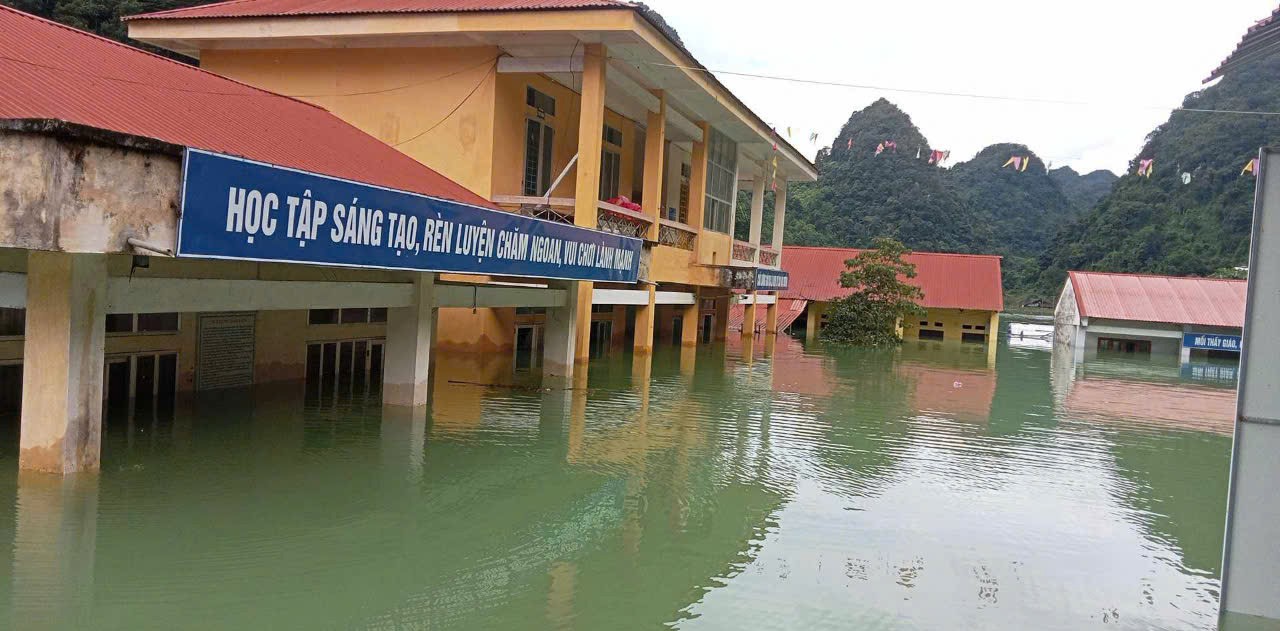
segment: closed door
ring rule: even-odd
[[[306,352],[305,387],[308,396],[329,398],[336,394],[357,395],[372,391],[380,391],[383,376],[384,340],[353,339],[334,341],[309,343]]]

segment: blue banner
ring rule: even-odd
[[[182,208],[178,238],[177,256],[294,263],[634,283],[638,278],[642,242],[637,239],[460,203],[187,148],[182,188]]]
[[[1241,348],[1241,336],[1209,333],[1198,333],[1186,332],[1183,338],[1183,347],[1192,349],[1217,350],[1240,352]]]
[[[755,289],[763,291],[779,291],[787,289],[789,285],[789,274],[783,271],[765,268],[757,268],[755,276]]]

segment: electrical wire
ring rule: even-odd
[[[491,68],[476,84],[464,98],[443,117],[426,129],[411,137],[397,143],[392,144],[393,147],[399,147],[415,140],[429,133],[444,123],[462,108],[478,91],[484,84],[488,78],[496,73],[497,63],[495,59]]]
[[[912,94],[1030,103],[1081,106],[1098,106],[1116,108],[1116,103],[1103,104],[1085,101],[999,95],[909,88],[900,88],[818,79],[813,79],[718,69],[714,70],[702,67],[620,58],[613,58],[628,63],[637,63],[659,67],[706,73],[710,75],[722,75],[834,87]],[[1145,109],[1241,115],[1280,116],[1280,111],[1258,111],[1210,109],[1145,105],[1134,105],[1130,107]]]
[[[384,89],[357,92],[316,94],[285,94],[285,96],[296,98],[348,97],[353,96],[362,96],[389,93],[413,87],[417,87],[450,78],[497,62],[499,57],[486,59],[479,63],[437,77]]]

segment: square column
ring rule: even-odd
[[[657,241],[659,236],[659,221],[665,201],[662,197],[662,189],[666,152],[666,115],[667,99],[664,91],[654,91],[659,101],[658,112],[648,112],[645,138],[641,209],[652,223],[648,226],[646,238],[651,241]]]
[[[722,342],[726,340],[728,336],[730,307],[732,302],[732,294],[728,294],[715,299],[715,307],[714,330],[713,341]]]
[[[103,396],[103,379],[106,307],[106,255],[31,251],[28,256],[26,321],[19,463],[19,469],[65,474],[99,470]]]
[[[700,314],[701,293],[695,290],[693,303],[689,305],[684,305],[681,309],[682,324],[681,335],[681,345],[684,347],[695,347],[699,340],[698,333]]]
[[[766,335],[774,335],[778,333],[778,297],[776,293],[774,295],[774,302],[766,306],[766,316],[765,331]]]
[[[747,294],[752,301],[744,306],[744,317],[741,334],[742,337],[753,337],[755,334],[755,324],[757,317],[757,307],[756,300],[758,293]]]
[[[569,281],[564,284],[565,292],[565,302],[563,306],[547,308],[544,326],[544,346],[543,365],[544,377],[567,379],[574,375],[574,362],[580,310],[579,305],[580,288],[584,283]],[[587,323],[590,317],[588,301]]]
[[[709,138],[709,125],[703,121],[699,125],[702,137],[692,143],[689,185],[688,225],[700,233],[704,228],[704,219],[706,195],[706,183],[708,164],[707,142]]]
[[[409,306],[388,309],[386,332],[386,349],[383,392],[383,404],[390,406],[419,406],[427,404],[430,390],[429,370],[435,324],[435,273],[421,273],[416,276],[413,283],[413,299]]]
[[[781,266],[785,218],[787,206],[787,194],[788,188],[786,179],[778,179],[775,194],[774,219],[774,226],[771,238],[771,246],[778,254],[777,260],[780,267]]]
[[[767,165],[763,162],[759,164],[759,169],[753,178],[752,185],[752,197],[750,211],[749,236],[748,241],[754,246],[756,253],[754,261],[759,261],[758,253],[761,242],[763,211],[767,173]]]
[[[593,229],[597,227],[601,161],[602,157],[606,82],[606,47],[601,44],[585,44],[584,52],[578,135],[578,158],[575,183],[575,225]],[[591,306],[593,282],[578,282],[578,308],[574,361],[586,363],[590,355]]]
[[[656,287],[652,285],[647,285],[648,305],[637,305],[635,312],[634,343],[634,353],[639,354],[647,354],[652,352],[656,314]]]

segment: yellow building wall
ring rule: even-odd
[[[481,308],[473,310],[468,308],[440,308],[438,314],[435,349],[443,351],[481,353],[504,352],[513,350],[516,317],[514,308]]]
[[[944,341],[961,341],[963,333],[989,334],[988,328],[993,320],[993,312],[984,310],[928,309],[926,315],[908,320],[905,324],[903,334],[905,340],[919,340],[919,330],[926,328],[933,330],[942,330],[944,334]],[[920,322],[929,322],[929,327],[922,327]],[[969,325],[971,329],[965,329],[963,325]],[[933,326],[937,323],[941,323],[941,327]]]
[[[483,196],[492,196],[494,117],[497,47],[463,48],[397,48],[393,50],[348,48],[291,50],[206,50],[201,53],[202,68],[260,87],[315,103]]]
[[[704,229],[700,231],[696,246],[698,257],[698,263],[705,265],[728,265],[732,254],[732,244],[733,240],[730,235]]]
[[[559,175],[577,152],[580,96],[562,85],[537,74],[504,74],[498,76],[494,112],[494,138],[492,168],[493,195],[522,195],[526,120],[537,117],[537,111],[526,104],[527,87],[531,87],[554,98],[556,102],[556,114],[540,119],[554,130],[552,168],[552,179]],[[630,197],[638,182],[634,182],[635,149],[644,134],[637,124],[613,111],[605,109],[605,123],[623,132],[623,144],[620,149],[612,148],[620,154],[619,193]],[[574,197],[574,177],[566,177],[551,195],[557,197]]]
[[[719,282],[719,270],[708,266],[700,266],[693,251],[667,246],[659,245],[653,247],[649,278],[655,282],[699,286],[717,286]]]

